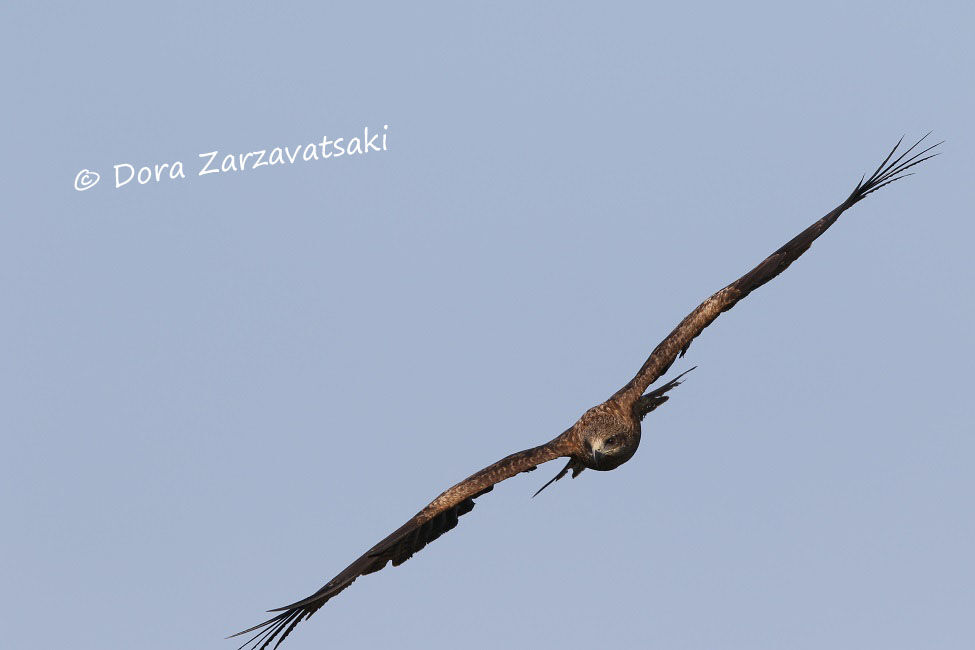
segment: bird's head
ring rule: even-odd
[[[586,467],[600,471],[612,470],[629,460],[635,453],[640,443],[641,433],[639,419],[627,418],[618,410],[601,405],[589,410],[578,422],[582,448],[582,461]]]

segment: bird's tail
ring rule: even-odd
[[[541,487],[532,497],[533,498],[550,485],[564,477],[571,469],[572,473],[572,478],[574,478],[585,469],[585,466],[575,458],[570,458],[565,467],[560,472]]]
[[[697,367],[695,366],[679,375],[656,389],[640,397],[634,405],[634,414],[641,420],[650,412],[668,400],[670,398],[664,394],[682,383],[680,379]]]

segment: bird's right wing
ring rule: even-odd
[[[519,473],[533,470],[537,465],[572,453],[573,448],[562,435],[546,444],[512,454],[472,475],[444,492],[403,525],[356,560],[311,596],[281,608],[270,610],[279,614],[255,626],[232,635],[233,637],[255,632],[240,648],[248,646],[255,650],[264,649],[276,638],[275,649],[299,622],[310,617],[330,599],[349,586],[360,576],[378,571],[391,562],[394,567],[403,563],[428,544],[456,526],[459,517],[474,509],[474,499],[492,490],[494,485]]]
[[[709,297],[680,322],[676,328],[654,349],[635,377],[612,397],[625,408],[631,408],[650,385],[666,372],[678,356],[683,356],[694,339],[723,312],[730,309],[748,294],[777,276],[808,249],[812,243],[836,221],[843,212],[873,192],[911,174],[904,171],[938,154],[924,155],[942,143],[935,144],[908,156],[927,136],[927,134],[892,161],[903,138],[897,144],[873,174],[865,180],[861,179],[852,193],[842,203],[773,253],[749,272]]]

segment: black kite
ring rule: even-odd
[[[679,384],[679,376],[646,394],[647,389],[667,371],[676,359],[686,353],[692,341],[723,312],[728,310],[753,291],[781,273],[847,210],[870,194],[895,181],[910,175],[905,171],[938,154],[929,154],[939,143],[911,154],[927,135],[894,159],[903,137],[869,178],[862,178],[850,195],[833,210],[777,250],[746,274],[710,296],[681,321],[673,331],[655,348],[634,378],[604,402],[587,410],[574,425],[549,442],[511,455],[477,472],[445,491],[399,528],[370,549],[311,596],[272,611],[281,613],[234,636],[257,632],[240,647],[265,648],[276,639],[276,648],[300,621],[308,618],[360,576],[378,571],[390,563],[399,566],[428,544],[456,526],[460,517],[473,509],[475,499],[492,490],[495,484],[557,458],[568,457],[568,463],[545,487],[571,470],[574,477],[587,468],[602,471],[612,470],[632,458],[640,442],[642,418],[668,399],[667,392]]]

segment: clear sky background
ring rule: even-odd
[[[562,465],[553,463],[499,485],[459,526],[401,567],[362,578],[295,631],[286,648],[971,648],[975,634],[972,243],[975,89],[970,3],[634,4],[361,4],[342,6],[171,2],[147,6],[56,3],[4,8],[4,209],[0,228],[1,458],[0,628],[6,649],[234,649],[224,636],[262,620],[263,610],[306,596],[454,482],[511,452],[549,440],[630,379],[650,350],[690,309],[840,202],[903,133],[947,139],[943,155],[848,212],[799,262],[712,324],[673,371],[700,366],[644,424],[643,444],[634,459],[613,473],[588,472],[528,497]],[[387,152],[199,177],[199,152],[239,153],[351,136],[389,124]],[[169,163],[183,160],[187,179],[113,188],[112,165]],[[83,167],[100,172],[101,183],[82,193],[72,187]]]

